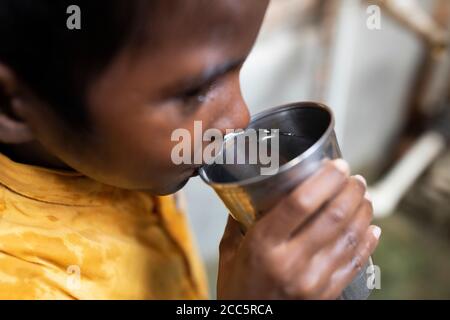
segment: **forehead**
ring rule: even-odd
[[[258,26],[267,4],[266,0],[187,0],[173,0],[168,1],[147,2],[142,8],[137,8],[137,24],[132,40],[147,49],[163,50],[167,47],[196,46],[204,44],[212,45],[227,42],[234,44],[247,41]]]
[[[182,1],[159,1],[156,7],[146,5],[139,9],[139,15],[135,33],[131,36],[132,45],[126,45],[96,84],[90,88],[91,93],[95,92],[95,99],[100,99],[104,96],[118,104],[123,97],[125,103],[131,103],[125,100],[144,96],[150,100],[158,99],[176,85],[191,77],[195,77],[217,66],[241,59],[249,53],[257,34],[267,5],[267,1],[261,0],[216,0],[212,1],[198,0]],[[111,94],[119,95],[121,93],[130,93],[119,97],[112,99]]]
[[[242,59],[247,55],[251,48],[258,32],[268,1],[262,0],[187,0],[180,1],[173,0],[169,1],[157,1],[157,5],[146,5],[139,10],[135,32],[131,37],[132,45],[126,46],[121,58],[123,67],[132,73],[134,68],[140,73],[149,75],[149,72],[158,75],[158,84],[163,85],[166,79],[170,81],[174,78],[189,74],[199,73],[217,64],[221,64]]]

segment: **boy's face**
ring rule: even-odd
[[[39,108],[28,108],[24,113],[38,140],[50,152],[78,171],[104,183],[132,189],[145,189],[157,194],[171,193],[181,188],[196,171],[197,165],[175,165],[171,159],[171,151],[176,142],[171,142],[171,134],[175,129],[184,128],[190,131],[193,140],[194,120],[202,121],[203,130],[214,127],[221,130],[246,127],[250,116],[240,93],[239,70],[255,40],[267,6],[267,0],[221,1],[205,1],[201,7],[194,1],[187,2],[179,14],[171,13],[155,26],[149,23],[150,32],[154,33],[156,27],[158,40],[145,43],[138,49],[125,46],[103,73],[89,85],[87,96],[89,116],[92,120],[92,133],[84,135],[68,128],[60,118],[43,103],[39,102]]]

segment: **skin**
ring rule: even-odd
[[[17,161],[48,167],[75,170],[101,182],[122,188],[148,191],[156,195],[168,194],[179,190],[197,170],[195,165],[174,165],[169,157],[176,142],[169,140],[174,129],[187,128],[193,137],[194,120],[202,121],[203,129],[214,128],[222,130],[247,127],[250,115],[240,92],[239,71],[255,40],[268,3],[262,0],[234,1],[214,1],[208,9],[208,16],[187,5],[189,11],[160,23],[157,33],[164,35],[158,43],[157,51],[150,43],[145,43],[138,49],[126,46],[120,50],[107,68],[90,83],[86,95],[86,108],[92,124],[88,133],[71,129],[45,101],[38,99],[33,90],[19,80],[14,71],[0,62],[0,150]],[[218,289],[218,298],[336,298],[375,248],[378,240],[374,233],[375,227],[370,225],[372,206],[364,197],[366,186],[358,178],[350,177],[348,168],[340,162],[329,161],[321,170],[283,199],[278,206],[269,212],[244,236],[240,233],[235,221],[229,220],[221,245],[221,256]]]
[[[268,213],[243,236],[237,223],[233,220],[229,219],[220,247],[220,255],[218,289],[218,297],[222,299],[336,299],[367,262],[370,255],[376,249],[381,231],[378,227],[369,225],[372,218],[372,205],[366,194],[366,181],[360,176],[349,177],[349,167],[343,160],[327,161],[320,170],[293,191]]]

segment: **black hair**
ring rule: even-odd
[[[147,12],[154,1],[150,0],[48,0],[0,0],[0,63],[4,63],[12,69],[21,81],[25,82],[39,98],[47,101],[68,124],[76,126],[88,123],[88,116],[84,106],[86,105],[85,96],[87,86],[109,63],[130,38],[132,33],[141,27],[148,20],[142,16],[143,10]],[[77,5],[81,12],[81,29],[69,29],[66,24],[70,14],[66,12],[69,5]]]

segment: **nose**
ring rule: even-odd
[[[220,110],[215,122],[214,127],[220,130],[224,135],[227,129],[245,129],[248,125],[250,121],[250,114],[246,103],[244,100],[240,90],[239,80],[238,77],[234,81],[230,81],[228,88],[224,88],[225,92],[220,95],[221,97],[218,102],[218,109]]]

